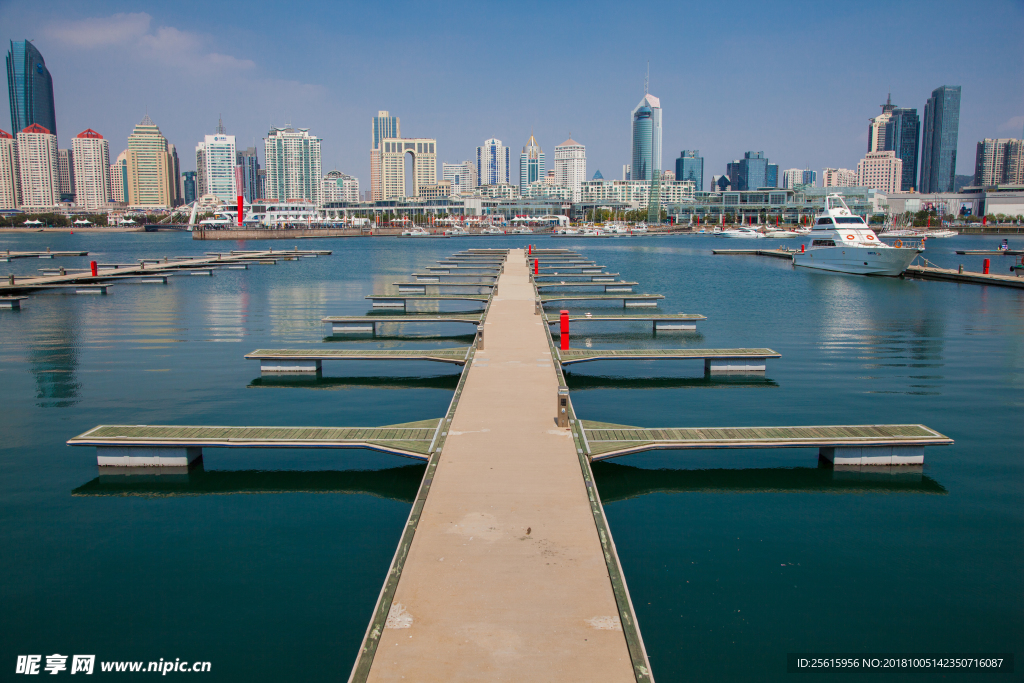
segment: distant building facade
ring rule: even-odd
[[[256,147],[250,147],[245,150],[236,151],[236,160],[241,181],[241,192],[245,200],[250,202],[264,198],[263,179]]]
[[[436,140],[424,138],[400,138],[394,139],[384,138],[381,142],[380,156],[381,162],[381,198],[385,200],[406,197],[405,170],[405,160],[407,155],[412,155],[412,167],[411,192],[408,196],[416,197],[421,186],[437,184],[436,159]]]
[[[331,202],[358,202],[360,196],[358,179],[354,177],[337,170],[332,170],[325,175],[322,182],[321,205]]]
[[[51,209],[55,208],[59,201],[57,137],[40,124],[32,124],[18,133],[17,144],[22,203],[21,207],[32,210]]]
[[[977,186],[984,187],[993,187],[999,185],[1015,185],[1024,184],[1024,141],[1013,139],[984,139],[977,144],[975,171],[973,183]]]
[[[890,113],[890,117],[886,126],[884,151],[894,151],[896,155],[902,162],[901,192],[910,192],[917,187],[920,129],[920,120],[916,109],[895,107]]]
[[[520,178],[519,183],[521,190],[525,189],[532,183],[543,179],[546,173],[545,162],[545,155],[537,143],[532,133],[523,149],[520,156]]]
[[[778,176],[778,166],[770,163],[763,151],[755,152],[750,151],[744,154],[744,158],[727,164],[727,174],[729,178],[731,189],[738,191],[755,190],[761,188],[777,186]],[[775,167],[769,170],[769,166]]]
[[[58,149],[58,189],[59,201],[63,203],[75,202],[75,185],[73,151],[70,149]]]
[[[16,140],[10,133],[0,130],[0,210],[15,210],[21,205],[20,173]]]
[[[694,182],[696,188],[699,190],[703,188],[703,174],[704,166],[703,159],[700,155],[699,150],[682,150],[679,157],[675,162],[675,180],[688,180]]]
[[[782,187],[785,189],[793,189],[800,185],[815,186],[816,180],[816,172],[811,170],[810,169],[789,169],[783,172],[783,183]]]
[[[869,120],[868,143],[868,152],[886,151],[885,144],[888,124],[895,106],[891,104],[891,94],[887,99],[886,104],[882,105],[882,114]]]
[[[110,192],[110,170],[109,143],[99,133],[91,129],[87,129],[72,139],[72,152],[74,168],[74,188],[75,202],[78,207],[94,211],[108,207]]]
[[[956,167],[961,91],[961,86],[941,86],[933,91],[925,106],[925,110],[921,148],[921,162],[920,193],[933,193],[952,192]]]
[[[280,200],[303,199],[319,206],[322,186],[321,157],[321,139],[310,134],[308,129],[288,128],[271,128],[264,140],[265,152],[264,158],[266,166],[265,194],[267,199]]]
[[[187,171],[182,174],[183,196],[183,200],[185,204],[190,204],[196,200],[197,196],[197,178],[196,180],[197,173],[194,171]]]
[[[371,186],[372,200],[376,201],[384,199],[383,192],[382,159],[381,144],[384,139],[396,139],[401,137],[400,130],[400,121],[398,117],[390,116],[389,112],[381,110],[372,120],[371,125]]]
[[[235,143],[235,136],[226,134],[222,125],[218,125],[218,132],[212,135],[206,135],[203,141],[196,145],[197,192],[200,197],[210,194],[227,203],[235,203],[239,194],[236,179],[236,165],[237,159]]]
[[[52,78],[38,49],[29,40],[23,41],[11,41],[6,60],[12,128],[19,132],[33,124],[41,125],[56,137],[57,133],[53,93]]]
[[[585,146],[570,138],[554,148],[555,184],[568,187],[572,193],[572,201],[580,201],[581,193],[581,185],[586,179],[586,155]]]
[[[855,187],[857,184],[857,172],[853,170],[840,168],[825,168],[823,171],[823,180],[822,187]]]
[[[629,176],[629,180],[651,180],[655,178],[654,171],[662,171],[662,111],[660,100],[647,92],[631,113],[632,131],[632,155]]]
[[[886,194],[899,192],[902,178],[902,160],[897,157],[894,151],[869,152],[858,164],[858,173],[857,186],[874,189]]]
[[[481,146],[477,147],[477,166],[478,182],[480,186],[510,183],[510,149],[502,144],[502,140],[494,139],[489,139]]]
[[[599,204],[603,202],[625,202],[636,208],[647,207],[650,201],[650,197],[652,182],[637,180],[626,181],[618,180],[592,180],[581,183],[581,201],[585,204]],[[697,188],[691,180],[666,180],[660,182],[659,200],[662,206],[693,200]]]
[[[478,184],[477,180],[476,165],[473,161],[468,160],[458,164],[442,163],[442,178],[444,182],[450,183],[451,193],[453,195],[472,194]]]
[[[110,168],[111,187],[110,200],[113,203],[126,203],[128,195],[127,178],[127,150],[123,150],[118,156]]]
[[[124,177],[127,193],[123,200],[131,207],[146,209],[172,208],[178,195],[178,186],[176,154],[155,123],[146,115],[140,123],[136,125],[128,139]]]

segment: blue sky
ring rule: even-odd
[[[1020,137],[1024,126],[1024,0],[787,2],[487,2],[311,2],[307,3],[91,0],[82,2],[0,0],[0,39],[34,39],[54,78],[60,146],[88,127],[110,139],[112,156],[122,150],[133,125],[147,112],[179,150],[183,170],[195,168],[194,144],[214,129],[219,114],[242,148],[260,142],[271,124],[304,127],[321,137],[324,172],[334,168],[357,175],[369,190],[370,119],[380,108],[400,117],[403,136],[437,137],[440,162],[469,159],[486,138],[497,137],[513,148],[513,177],[518,172],[518,153],[533,129],[548,158],[568,135],[587,146],[588,176],[599,168],[606,178],[618,177],[629,158],[629,113],[642,96],[643,76],[649,59],[651,93],[661,98],[664,114],[663,165],[671,169],[681,149],[700,149],[705,158],[705,181],[747,150],[763,151],[782,168],[854,167],[866,150],[868,118],[877,114],[891,89],[894,104],[922,109],[931,90],[943,84],[963,86],[957,172],[973,174],[975,142],[985,137]],[[0,126],[9,131],[9,114],[3,114]]]

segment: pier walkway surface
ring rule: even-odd
[[[570,430],[557,428],[552,411],[559,383],[549,345],[547,325],[534,312],[534,297],[523,250],[512,250],[486,319],[487,346],[476,353],[456,410],[396,590],[367,678],[371,681],[637,681],[581,466]],[[358,680],[365,661],[358,663],[353,677]]]

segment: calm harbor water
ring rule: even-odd
[[[785,680],[788,652],[1020,652],[1024,637],[1024,469],[1021,456],[1024,371],[1024,292],[1000,288],[814,273],[777,259],[711,255],[711,248],[748,248],[752,242],[700,236],[588,239],[507,237],[436,240],[360,239],[260,243],[192,242],[186,234],[0,234],[0,250],[87,249],[90,257],[9,262],[1,273],[27,274],[42,266],[86,267],[89,259],[112,263],[236,248],[328,248],[335,255],[200,277],[174,277],[168,285],[117,285],[105,296],[32,295],[22,311],[0,311],[0,469],[0,670],[8,677],[18,654],[96,654],[98,660],[203,660],[212,662],[211,680],[330,680],[347,677],[423,471],[414,461],[361,451],[207,450],[202,468],[185,475],[98,476],[94,449],[66,447],[65,440],[98,424],[377,425],[441,416],[456,386],[455,368],[430,364],[326,364],[322,381],[260,379],[258,365],[241,357],[253,349],[328,344],[321,316],[366,312],[366,296],[461,248],[535,245],[576,248],[648,291],[666,294],[663,311],[707,314],[695,333],[652,333],[648,323],[579,325],[572,330],[574,347],[769,347],[781,353],[763,378],[704,379],[701,363],[597,363],[574,366],[568,374],[575,409],[582,418],[642,426],[705,426],[924,423],[957,440],[953,447],[927,449],[924,472],[866,474],[819,468],[814,450],[660,452],[620,458],[594,467],[656,679],[708,681]],[[455,346],[470,342],[464,326],[396,328],[356,343],[391,349]],[[982,257],[954,255],[954,249],[995,247],[1002,238],[963,237],[929,241],[927,258],[938,265],[980,270]],[[1011,257],[993,257],[993,272],[1008,272]]]

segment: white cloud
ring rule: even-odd
[[[1021,131],[1024,126],[1024,116],[1016,116],[1009,119],[998,127],[999,131],[1010,131],[1015,134]]]
[[[191,69],[205,73],[253,69],[255,65],[254,61],[207,50],[213,39],[208,36],[167,26],[157,27],[155,31],[151,31],[152,17],[146,13],[121,13],[106,17],[95,17],[74,21],[51,24],[46,30],[49,37],[75,47],[92,49],[118,45],[137,58],[149,59],[167,66]]]

